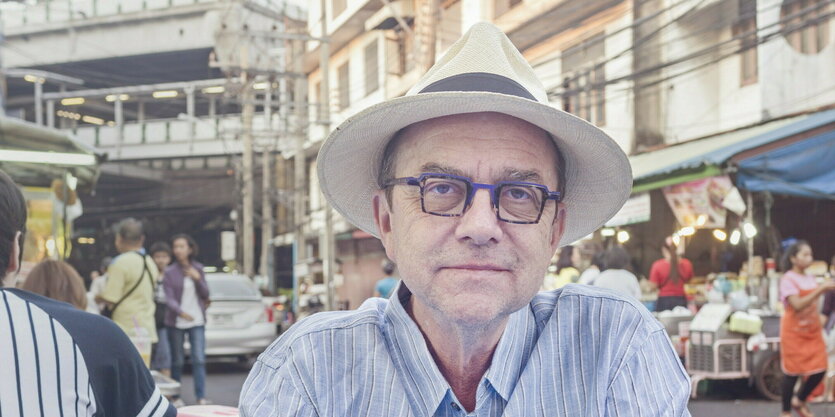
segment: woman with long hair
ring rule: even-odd
[[[659,312],[672,309],[678,306],[686,306],[687,302],[684,290],[684,284],[693,277],[693,270],[692,263],[687,259],[678,255],[677,248],[671,238],[666,238],[662,245],[662,252],[663,258],[654,262],[651,268],[649,279],[655,286],[658,290],[658,298],[654,309]]]
[[[194,259],[198,253],[197,243],[189,235],[179,234],[172,238],[174,262],[165,269],[163,283],[167,306],[165,322],[168,332],[172,355],[171,377],[180,382],[184,361],[184,341],[187,334],[190,344],[190,354],[195,393],[198,404],[211,404],[205,397],[205,328],[206,318],[205,313],[209,300],[209,291],[202,265]],[[173,403],[178,407],[184,405],[180,398],[176,398]]]
[[[828,280],[818,287],[815,277],[805,273],[805,269],[813,262],[812,249],[806,241],[799,240],[788,248],[783,257],[781,266],[785,273],[780,279],[779,292],[780,299],[784,306],[784,313],[781,319],[780,337],[781,345],[780,352],[783,371],[785,375],[782,385],[782,417],[790,417],[792,408],[802,417],[813,417],[806,400],[821,381],[828,366],[826,347],[822,334],[822,326],[818,306],[818,300],[821,295],[835,288],[835,280]],[[795,397],[794,386],[801,375],[806,378]]]
[[[53,299],[66,302],[81,310],[86,310],[88,301],[83,279],[72,266],[63,261],[47,259],[37,264],[29,273],[21,288],[21,289]]]

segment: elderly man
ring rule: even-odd
[[[345,121],[326,141],[319,154],[319,178],[324,194],[343,217],[380,238],[390,259],[397,263],[402,281],[390,299],[371,299],[356,311],[317,314],[293,327],[260,356],[241,392],[242,416],[687,416],[688,379],[663,329],[642,305],[608,291],[573,284],[554,292],[537,293],[554,250],[595,230],[617,211],[631,192],[631,173],[626,156],[604,132],[548,105],[546,92],[523,57],[496,27],[482,22],[472,27],[405,96],[372,107]]]

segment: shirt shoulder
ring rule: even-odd
[[[369,298],[357,310],[325,312],[317,313],[303,319],[291,327],[277,339],[259,356],[259,360],[267,366],[275,369],[281,366],[293,352],[304,343],[308,343],[312,339],[321,338],[351,332],[359,328],[363,328],[368,332],[382,335],[384,319],[384,313],[389,301],[381,298]]]
[[[646,307],[633,298],[624,296],[610,289],[593,286],[577,284],[570,284],[558,290],[541,292],[536,295],[530,304],[538,323],[542,324],[552,320],[566,320],[566,317],[577,318],[573,321],[579,327],[590,326],[606,328],[613,327],[617,332],[636,331],[647,334],[664,328]],[[630,325],[624,328],[624,324]]]

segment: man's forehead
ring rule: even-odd
[[[543,175],[540,170],[535,167],[518,167],[503,165],[490,168],[491,181],[510,181],[533,182],[539,183],[543,182]],[[454,175],[471,178],[475,177],[476,173],[447,164],[439,162],[430,161],[421,165],[419,169],[422,173],[438,173]]]

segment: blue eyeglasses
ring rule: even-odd
[[[534,183],[509,181],[492,184],[475,183],[469,178],[455,175],[432,173],[424,173],[417,177],[394,178],[385,183],[386,187],[397,185],[417,186],[420,190],[422,211],[428,214],[447,217],[460,217],[471,206],[475,192],[479,189],[489,190],[498,220],[516,224],[538,224],[547,200],[561,201],[561,192],[549,191],[546,186]]]

